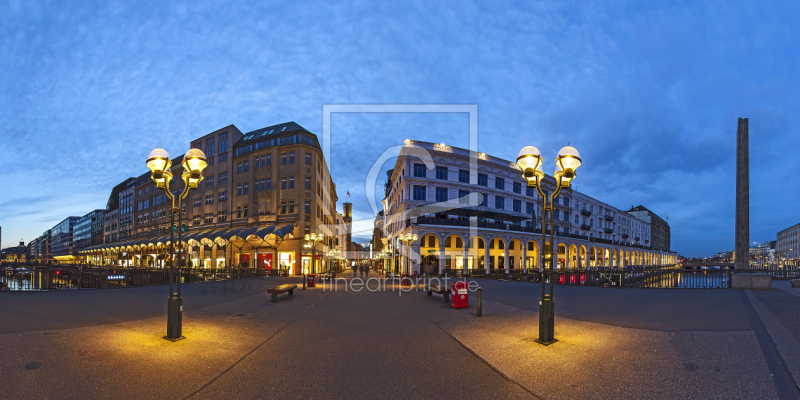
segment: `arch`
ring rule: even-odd
[[[441,239],[435,234],[431,233],[423,234],[420,244],[420,255],[421,253],[420,262],[420,269],[430,274],[439,270],[439,266],[440,250],[439,246],[441,243]]]
[[[508,258],[509,262],[508,269],[514,269],[521,270],[523,265],[523,243],[519,238],[514,238],[509,241],[509,245],[507,250],[508,254]]]
[[[580,245],[579,250],[579,262],[580,260],[579,267],[581,269],[585,269],[588,267],[587,262],[587,249],[585,245]]]
[[[466,265],[470,269],[485,269],[485,257],[486,241],[482,236],[478,235],[474,235],[468,239],[468,257]]]
[[[538,269],[540,261],[539,247],[539,243],[534,240],[529,240],[526,245],[527,245],[527,267],[530,268]]]
[[[567,268],[568,255],[567,252],[567,247],[566,243],[560,242],[562,243],[557,243],[557,251],[556,256],[557,260],[556,267],[559,270],[563,270]]]
[[[597,266],[597,250],[595,246],[590,246],[589,249],[589,253],[588,258],[589,256],[588,263],[589,267],[594,268],[598,267]]]
[[[506,250],[506,241],[499,237],[493,237],[489,242],[489,269],[505,269],[505,259],[504,255]]]
[[[576,244],[570,244],[568,254],[568,269],[580,269],[580,263],[579,252],[578,248]]]
[[[464,269],[463,260],[465,240],[460,234],[450,234],[444,239],[445,261],[445,268],[452,269]]]

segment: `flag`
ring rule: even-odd
[[[347,196],[350,197],[350,194],[348,190],[347,192]]]

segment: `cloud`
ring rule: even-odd
[[[800,137],[792,118],[798,110],[797,54],[800,32],[792,18],[799,11],[796,3],[744,1],[733,7],[719,0],[698,4],[651,2],[636,6],[625,2],[581,3],[539,1],[516,5],[481,2],[332,3],[279,2],[230,4],[214,1],[93,5],[10,1],[0,4],[0,56],[5,61],[0,79],[0,168],[3,187],[15,189],[0,193],[0,202],[19,216],[26,206],[44,208],[55,221],[103,207],[114,184],[145,172],[144,159],[153,147],[162,146],[175,155],[187,150],[189,141],[231,123],[244,131],[292,120],[321,134],[321,104],[444,103],[479,104],[480,150],[510,160],[525,145],[536,144],[550,159],[568,141],[582,152],[585,162],[576,181],[581,191],[621,208],[640,203],[671,219],[674,249],[688,255],[706,255],[733,246],[733,138],[737,117],[751,117],[752,240],[774,239],[775,225],[787,226],[800,220],[791,200],[800,195],[800,158],[794,156]],[[377,155],[407,137],[465,147],[466,117],[455,115],[408,115],[336,116],[331,169],[340,192],[351,191],[356,216],[370,217],[362,178]],[[3,222],[6,233],[33,238],[51,223],[17,218]],[[775,177],[774,159],[783,154],[779,177]]]

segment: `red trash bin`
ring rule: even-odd
[[[306,279],[307,287],[315,287],[315,274],[308,274]]]
[[[401,284],[402,286],[406,286],[411,285],[411,283],[410,279],[407,278],[407,274],[406,273],[402,273],[401,278]]]
[[[468,299],[468,286],[467,282],[463,281],[459,281],[457,282],[451,283],[451,307],[456,309],[461,308],[469,308]]]

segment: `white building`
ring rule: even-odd
[[[412,233],[420,238],[402,253],[410,258],[410,270],[441,271],[449,268],[490,269],[521,269],[538,266],[541,243],[541,201],[535,189],[527,187],[519,169],[514,162],[450,146],[407,139],[393,170],[389,173],[384,201],[384,234],[397,246],[397,236]],[[630,265],[660,265],[677,263],[677,255],[671,252],[657,251],[650,248],[650,226],[627,213],[586,195],[570,189],[563,189],[557,198],[553,215],[558,253],[558,268],[624,267]],[[545,193],[553,193],[556,181],[547,175],[542,186]],[[549,247],[550,213],[544,224],[549,232],[545,243]]]

